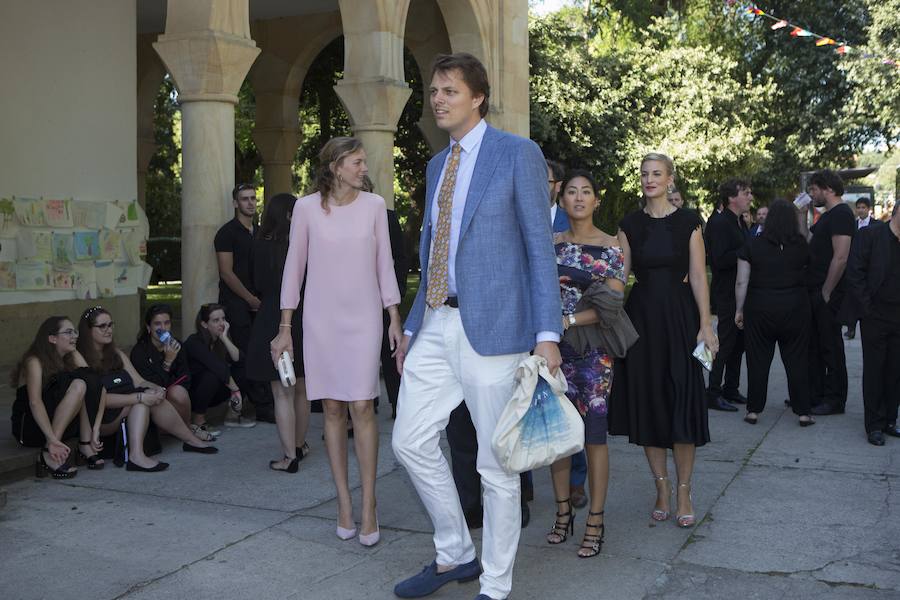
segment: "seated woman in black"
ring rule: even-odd
[[[101,469],[104,464],[96,453],[103,447],[99,440],[101,420],[104,412],[105,394],[95,374],[76,367],[76,342],[78,334],[68,317],[56,316],[47,319],[41,324],[33,341],[11,373],[11,385],[18,388],[12,411],[13,434],[22,446],[42,448],[36,463],[36,477],[43,477],[48,473],[55,479],[68,479],[77,475],[77,469],[69,465],[70,449],[62,440],[79,433],[79,452],[86,461],[89,469]]]
[[[146,380],[166,389],[166,398],[175,408],[182,419],[198,439],[205,441],[214,441],[215,437],[205,430],[190,425],[190,399],[188,391],[190,384],[190,373],[187,362],[186,352],[182,352],[182,345],[172,334],[172,308],[167,304],[154,304],[146,311],[144,319],[145,324],[138,335],[136,343],[130,353],[130,359],[138,373]],[[164,343],[160,340],[161,335],[168,340]]]
[[[215,453],[217,449],[195,437],[181,419],[175,409],[166,399],[166,389],[142,378],[137,372],[128,357],[117,348],[113,340],[114,323],[109,312],[98,305],[82,313],[79,325],[79,338],[77,346],[85,364],[98,373],[107,394],[107,409],[101,429],[101,435],[114,435],[125,418],[129,456],[126,466],[129,471],[154,472],[166,469],[169,464],[149,458],[144,451],[144,440],[151,418],[158,427],[183,441],[183,451],[208,454]]]
[[[191,375],[190,397],[192,409],[191,423],[201,428],[206,428],[206,414],[209,407],[218,405],[229,399],[230,403],[225,422],[226,426],[247,427],[255,426],[255,421],[241,421],[240,414],[242,403],[241,385],[245,382],[243,376],[235,366],[240,360],[240,352],[228,335],[230,325],[226,319],[224,308],[217,304],[204,304],[200,309],[195,320],[196,333],[190,335],[183,343]]]

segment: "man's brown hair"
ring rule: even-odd
[[[444,73],[454,70],[458,70],[463,80],[469,88],[474,96],[482,95],[484,99],[479,107],[480,117],[485,117],[489,110],[490,87],[486,70],[483,64],[474,56],[468,53],[438,54],[432,65],[432,78],[436,72]]]

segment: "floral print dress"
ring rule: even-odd
[[[555,246],[556,251],[563,315],[576,313],[576,306],[585,292],[593,283],[611,278],[626,282],[624,267],[624,255],[620,247],[608,247],[559,241]],[[593,348],[582,356],[570,345],[562,340],[560,347],[563,362],[561,367],[569,385],[567,395],[583,416],[606,417],[607,405],[612,383],[613,357],[601,348]],[[586,441],[592,436],[586,430]],[[602,436],[605,442],[605,430]]]

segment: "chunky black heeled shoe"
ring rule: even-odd
[[[78,460],[79,464],[85,464],[89,470],[101,470],[105,467],[105,462],[96,452],[92,455],[88,456],[81,452],[80,447],[85,446],[91,447],[91,441],[86,442],[79,440]]]
[[[42,478],[49,474],[53,479],[69,479],[74,478],[78,471],[69,466],[67,461],[55,469],[49,466],[44,457],[44,452],[49,452],[48,448],[44,447],[39,454],[38,458],[35,465],[35,474],[37,478]]]
[[[284,458],[290,461],[286,468],[281,468],[274,466],[281,462],[280,460],[274,460],[269,462],[269,466],[271,470],[282,472],[291,473],[297,473],[299,466],[299,461],[302,460],[298,452],[298,456],[292,459],[286,456]]]
[[[557,510],[556,516],[557,517],[553,527],[547,535],[547,543],[555,545],[565,542],[569,534],[574,534],[574,519],[575,515],[569,498],[562,500],[557,500],[557,508],[558,510],[560,504],[566,504],[568,507],[568,511],[561,513]],[[559,518],[568,517],[567,522],[561,522]],[[551,539],[551,536],[556,536],[556,539]]]
[[[585,532],[581,546],[577,554],[579,558],[588,558],[593,557],[599,554],[604,541],[605,531],[605,523],[596,524],[590,524],[591,516],[603,516],[605,511],[595,512],[589,511],[587,520]],[[587,533],[588,529],[599,530],[599,535],[591,534]],[[586,550],[589,552],[581,553]]]

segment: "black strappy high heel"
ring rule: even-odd
[[[79,464],[85,464],[89,470],[99,470],[103,469],[105,465],[105,461],[96,453],[90,456],[88,456],[81,452],[80,447],[82,446],[86,446],[90,447],[91,443],[90,441],[86,442],[79,440],[78,460]]]
[[[605,511],[593,512],[589,511],[587,520],[585,534],[580,548],[578,554],[579,558],[588,558],[593,557],[599,554],[604,541],[605,531],[605,522],[595,525],[590,524],[591,516],[603,516]],[[601,531],[599,535],[589,534],[587,532],[588,528]],[[583,550],[587,550],[590,552],[586,554],[580,553]]]
[[[565,542],[569,534],[574,534],[574,519],[575,515],[569,498],[562,500],[557,500],[557,505],[556,520],[552,529],[547,535],[547,543],[555,545]],[[560,504],[566,504],[569,511],[561,513],[558,510]],[[568,521],[564,523],[560,523],[560,518],[568,516]],[[553,535],[557,536],[558,540],[554,541],[549,537]]]
[[[43,452],[49,452],[48,447],[43,447],[39,455],[35,465],[35,474],[37,478],[42,478],[49,474],[53,479],[69,479],[74,478],[77,474],[77,470],[71,468],[67,462],[54,469],[49,466],[44,457]]]

